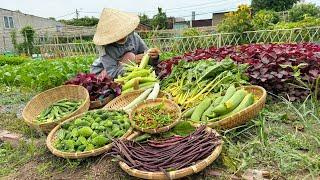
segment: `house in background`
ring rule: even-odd
[[[142,23],[141,22],[135,30],[136,31],[147,31],[152,30],[152,27],[148,25]]]
[[[20,33],[20,30],[24,27],[28,25],[32,26],[36,31],[46,32],[49,31],[60,31],[62,26],[63,28],[63,24],[57,21],[50,19],[36,16],[22,13],[23,12],[18,11],[14,11],[6,9],[0,8],[0,53],[1,53],[5,51],[13,51],[13,47],[12,42],[10,35],[11,30],[12,31],[16,31],[17,33],[17,39],[18,43],[23,41],[23,38]]]
[[[217,13],[213,13],[212,16],[212,26],[216,26],[224,19],[224,15],[229,12],[219,12]]]
[[[223,12],[213,13],[212,15],[212,19],[203,19],[197,20],[195,19],[195,15],[194,11],[191,17],[192,17],[192,21],[187,21],[184,19],[179,21],[177,20],[174,21],[173,25],[173,29],[181,29],[193,27],[213,27],[217,26],[224,18],[224,14],[229,12]]]

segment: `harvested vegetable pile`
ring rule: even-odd
[[[138,127],[142,128],[151,129],[160,128],[170,124],[177,118],[177,114],[173,111],[170,109],[165,107],[163,103],[155,106],[146,107],[138,110],[133,114],[133,118],[132,119]]]
[[[228,88],[231,84],[235,84],[239,85],[248,83],[246,81],[247,78],[244,73],[247,69],[247,65],[243,64],[237,65],[230,59],[226,59],[220,62],[212,61],[204,61],[192,62],[188,63],[184,61],[182,61],[174,67],[173,71],[170,76],[163,80],[161,86],[166,92],[171,93],[174,98],[175,102],[180,105],[184,108],[192,107],[204,98],[213,93],[218,93]]]
[[[153,87],[155,83],[159,82],[155,73],[155,72],[152,67],[145,66],[141,66],[142,64],[141,62],[140,66],[139,66],[133,63],[131,65],[129,64],[124,64],[126,73],[114,80],[124,85],[122,87],[123,94],[133,91],[135,88],[140,89],[147,89]]]
[[[246,72],[249,75],[250,83],[262,86],[268,91],[277,94],[284,93],[289,94],[291,100],[304,98],[309,92],[302,88],[298,88],[290,83],[306,86],[299,82],[297,82],[296,77],[300,78],[304,83],[308,84],[314,82],[317,77],[319,77],[320,71],[320,44],[304,43],[298,44],[250,44],[238,46],[227,46],[219,48],[212,47],[207,49],[199,49],[193,52],[186,53],[182,56],[173,57],[172,59],[161,62],[157,67],[157,74],[161,79],[170,75],[175,64],[176,66],[181,60],[189,62],[207,59],[211,59],[221,60],[227,57],[229,57],[236,62],[241,64],[246,63],[250,65]],[[306,64],[303,66],[297,66],[300,64]]]
[[[73,112],[77,110],[82,103],[82,101],[70,100],[65,99],[58,101],[51,105],[40,113],[35,120],[41,123],[49,122],[53,122],[58,120],[62,118],[63,117],[67,116]]]
[[[114,143],[115,144],[112,150],[113,151],[107,154],[115,156],[132,168],[138,169],[144,171],[157,172],[161,171],[165,173],[168,171],[177,170],[193,165],[199,161],[204,159],[210,155],[219,144],[221,144],[221,137],[210,131],[211,132],[206,131],[205,126],[201,126],[188,136],[184,137],[180,136],[173,136],[169,138],[165,139],[157,140],[149,140],[145,143],[137,143],[133,141],[127,141],[115,140]]]
[[[118,83],[114,82],[108,77],[103,77],[102,79],[96,78],[98,77],[94,74],[88,74],[80,73],[74,78],[66,82],[65,83],[65,84],[69,84],[80,85],[84,87],[88,90],[90,96],[90,100],[93,101],[98,100],[102,100],[106,98],[110,95],[119,96],[121,93],[121,85]]]
[[[95,110],[97,111],[89,111],[83,116],[71,122],[67,122],[62,125],[61,129],[58,130],[56,134],[57,137],[54,146],[59,150],[67,152],[80,152],[92,150],[103,146],[111,142],[110,138],[117,138],[123,136],[127,131],[130,127],[130,124],[128,116],[125,112],[115,111]]]
[[[135,99],[133,101],[123,108],[123,110],[129,113],[130,111],[131,113],[132,107],[133,109],[135,105],[136,106],[145,100],[153,99],[157,98],[157,97],[159,93],[160,87],[159,83],[155,83],[154,87],[152,88],[147,89],[142,93]]]
[[[248,93],[246,90],[242,89],[236,90],[236,88],[232,84],[227,90],[224,96],[221,96],[214,99],[208,98],[204,100],[198,105],[196,107],[192,108],[185,113],[184,116],[185,118],[191,117],[191,120],[197,122],[201,121],[206,122],[213,121],[217,121],[232,115],[243,110],[248,107],[254,103],[254,96],[252,93]]]

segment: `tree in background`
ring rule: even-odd
[[[48,19],[56,21],[57,20],[53,17],[49,17]]]
[[[246,5],[240,5],[238,8],[238,10],[234,12],[230,12],[226,14],[225,13],[225,17],[222,22],[220,22],[217,26],[218,33],[219,32],[234,32],[241,33],[245,31],[253,30],[253,28],[251,22],[252,19],[250,7],[249,7]]]
[[[158,13],[155,15],[154,16],[151,22],[151,24],[154,30],[155,29],[165,29],[167,26],[167,18],[166,13],[162,11],[162,8],[158,7]]]
[[[252,24],[254,28],[254,30],[267,29],[270,27],[274,26],[275,24],[279,22],[279,16],[275,11],[269,10],[262,10],[258,12],[257,12],[254,16],[252,20]]]
[[[18,52],[21,53],[25,53],[29,55],[31,55],[36,51],[33,45],[34,41],[35,30],[30,26],[25,26],[25,27],[21,29],[20,33],[22,34],[24,42],[17,45]]]
[[[10,33],[11,40],[15,51],[17,51],[17,44],[18,46],[17,41],[17,36],[16,32],[17,34],[16,30],[12,30]]]
[[[76,18],[69,20],[59,20],[59,22],[69,25],[78,26],[94,26],[98,24],[99,20],[98,18],[92,17],[86,17],[88,16],[85,17],[76,19]]]
[[[149,19],[149,17],[145,14],[141,15],[139,15],[140,21],[140,23],[146,25],[151,26],[151,19]]]
[[[260,10],[264,10],[262,9],[269,10],[273,10],[278,12],[279,11],[285,11],[291,8],[295,3],[299,1],[300,0],[252,0],[251,2],[251,6],[254,12],[258,12]]]
[[[314,4],[308,3],[309,4],[302,3],[304,4],[298,4],[293,6],[293,8],[289,10],[289,20],[293,22],[295,22],[303,20],[306,17],[304,16],[316,17],[320,17],[320,7],[318,7]]]

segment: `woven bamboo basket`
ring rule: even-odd
[[[113,144],[111,143],[99,148],[91,150],[92,151],[76,152],[64,152],[59,150],[54,147],[54,143],[56,139],[56,132],[60,129],[63,124],[64,123],[68,122],[73,121],[82,116],[86,113],[85,112],[81,114],[80,114],[69,119],[65,121],[57,126],[51,131],[47,137],[46,142],[46,144],[49,150],[55,155],[59,157],[70,159],[74,159],[85,158],[99,155],[108,151],[111,150]],[[128,137],[131,133],[132,133],[133,129],[131,126],[128,130],[120,139]]]
[[[39,94],[34,97],[28,102],[23,111],[22,114],[24,121],[30,126],[38,130],[48,133],[57,125],[61,122],[69,118],[79,114],[85,112],[89,109],[90,101],[89,95],[88,91],[84,87],[76,85],[65,85],[50,89]],[[65,98],[68,99],[79,100],[83,100],[83,102],[77,110],[62,118],[54,122],[50,122],[40,123],[36,121],[36,117],[45,109],[54,103]]]
[[[171,100],[158,98],[156,99],[151,100],[147,100],[139,104],[135,107],[132,110],[129,115],[129,117],[131,121],[132,126],[136,129],[140,131],[152,134],[165,132],[170,130],[173,127],[180,121],[181,117],[181,110],[179,106]],[[149,107],[155,106],[160,104],[163,103],[166,108],[169,109],[175,113],[177,117],[172,123],[166,126],[158,128],[152,129],[140,128],[142,127],[137,126],[135,122],[133,120],[133,116],[136,112],[136,111]]]
[[[185,168],[174,171],[167,172],[170,178],[171,179],[177,179],[200,172],[201,171],[211,164],[213,161],[217,159],[221,152],[222,150],[223,142],[221,139],[221,144],[217,146],[209,156],[193,165]],[[119,164],[122,169],[130,175],[133,176],[144,179],[168,179],[168,177],[162,172],[153,172],[143,171],[129,167],[125,162],[120,161]],[[132,139],[139,135],[141,133],[137,132],[135,132],[128,138]],[[211,131],[218,135],[218,134],[215,130],[208,127],[207,126],[206,131]],[[193,125],[197,127],[200,125],[196,124],[198,125]]]
[[[126,106],[139,96],[140,94],[144,92],[144,90],[137,90],[129,93],[124,94],[117,97],[111,101],[104,107],[102,108],[107,109],[115,109],[117,110],[122,108]],[[160,90],[158,97],[158,98],[162,98],[171,99],[171,95],[165,92],[161,91]]]
[[[214,128],[229,129],[240,125],[245,123],[258,114],[263,108],[265,104],[266,100],[267,93],[265,89],[259,86],[245,86],[244,89],[249,92],[254,94],[255,100],[254,104],[239,112],[230,116],[215,122],[208,123],[207,126]]]
[[[114,99],[115,96],[113,95],[111,95],[105,98],[105,99],[93,101],[90,102],[90,106],[89,108],[90,110],[95,109],[96,109],[100,108],[104,106],[108,103],[113,99]]]

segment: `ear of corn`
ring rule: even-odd
[[[245,90],[241,89],[241,90],[236,91],[229,100],[225,102],[225,105],[228,111],[230,111],[236,108],[241,102],[247,93]]]

